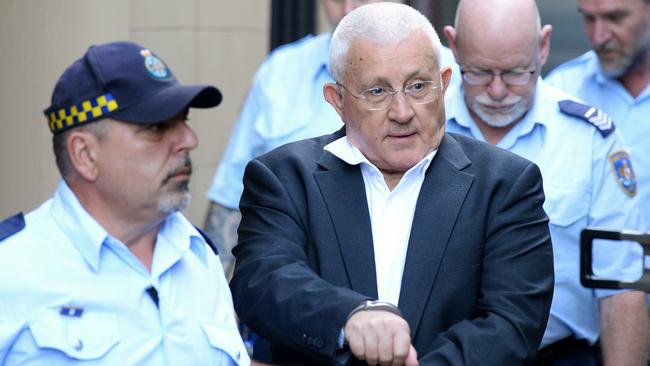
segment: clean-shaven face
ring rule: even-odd
[[[433,81],[438,87],[434,99],[424,104],[414,104],[401,92],[397,92],[388,108],[381,110],[368,110],[368,106],[345,91],[342,91],[343,105],[342,118],[345,124],[347,137],[365,156],[383,172],[396,173],[403,173],[415,165],[429,153],[438,147],[444,133],[444,87],[437,61],[434,55],[431,40],[422,33],[414,33],[397,43],[391,44],[380,44],[361,38],[353,41],[347,56],[347,64],[343,82],[350,91],[359,95],[364,91],[375,88],[395,90],[402,90],[408,85],[422,81]]]

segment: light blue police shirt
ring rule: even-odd
[[[34,211],[25,216],[25,229],[0,242],[0,365],[248,365],[250,361],[238,332],[230,292],[218,257],[213,254],[200,234],[180,213],[171,214],[162,225],[156,240],[151,272],[119,241],[111,236],[87,213],[66,183],[61,180],[54,196]],[[158,308],[146,290],[150,287],[157,289],[159,300]]]
[[[246,164],[253,158],[286,143],[331,133],[341,128],[342,124],[340,117],[332,106],[325,101],[322,88],[325,83],[334,82],[328,70],[328,59],[331,32],[316,36],[310,35],[292,43],[279,47],[271,53],[256,73],[252,86],[244,103],[223,157],[217,169],[207,195],[210,200],[232,209],[237,209],[243,189],[243,175]],[[445,47],[441,47],[441,66],[452,65],[452,83],[457,83],[460,79],[460,73],[451,51]]]
[[[554,254],[555,285],[549,321],[540,348],[569,336],[594,343],[599,336],[597,299],[617,293],[610,290],[596,290],[583,287],[579,281],[579,238],[581,230],[587,226],[595,226],[613,229],[639,229],[641,222],[637,198],[632,196],[621,186],[611,160],[617,158],[617,152],[626,151],[620,136],[616,131],[604,139],[596,127],[588,122],[563,113],[559,110],[558,101],[573,98],[547,84],[539,78],[532,107],[523,118],[496,145],[526,158],[537,164],[542,172],[544,190],[546,198],[544,208],[550,220],[550,228]],[[594,273],[614,279],[633,279],[641,274],[640,249],[619,242],[607,242],[594,251]],[[447,131],[467,135],[485,141],[464,102],[462,89],[457,87],[446,95]]]
[[[650,144],[647,139],[650,134],[650,84],[648,84],[638,97],[633,98],[618,80],[605,77],[601,71],[597,56],[592,50],[583,55],[567,62],[554,69],[545,80],[549,83],[608,113],[613,119],[617,127],[621,132],[625,141],[631,152],[638,183],[638,192],[645,223],[645,231],[650,231]]]

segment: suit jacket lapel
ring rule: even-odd
[[[437,153],[428,169],[418,198],[411,231],[401,286],[399,306],[405,318],[411,326],[412,336],[415,338],[424,309],[432,288],[452,230],[465,197],[473,181],[473,176],[460,170],[471,163],[458,143],[450,135],[445,135]]]
[[[336,234],[352,289],[360,293],[373,298],[377,298],[376,275],[372,233],[364,184],[359,166],[350,166],[328,152],[324,152],[318,164],[326,170],[314,172],[314,176],[329,211]]]

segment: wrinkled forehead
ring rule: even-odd
[[[401,82],[415,76],[430,79],[438,76],[439,68],[438,61],[431,42],[424,34],[413,34],[399,41],[388,42],[375,40],[365,37],[358,37],[351,42],[348,51],[345,64],[345,78],[349,80],[380,79]]]
[[[483,36],[478,33],[474,35],[467,33],[465,37],[457,43],[457,55],[459,63],[465,66],[469,65],[478,68],[494,70],[506,70],[521,67],[527,67],[536,62],[539,52],[539,37],[538,32],[528,32],[530,33],[506,34],[499,37],[495,37],[488,35]]]

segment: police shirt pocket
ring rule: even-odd
[[[235,330],[224,326],[213,321],[206,321],[202,321],[202,328],[207,338],[208,342],[211,346],[220,350],[227,354],[236,364],[239,364],[242,358],[241,352],[243,351],[242,343],[240,334]]]
[[[561,189],[554,187],[549,187],[544,208],[549,218],[551,225],[555,225],[561,227],[567,227],[586,217],[589,211],[590,198],[588,191],[577,189]]]
[[[59,350],[69,357],[78,360],[94,360],[102,358],[109,350],[119,342],[119,335],[117,327],[117,320],[114,314],[85,311],[79,316],[63,316],[58,309],[48,309],[40,313],[27,324],[38,348]]]

